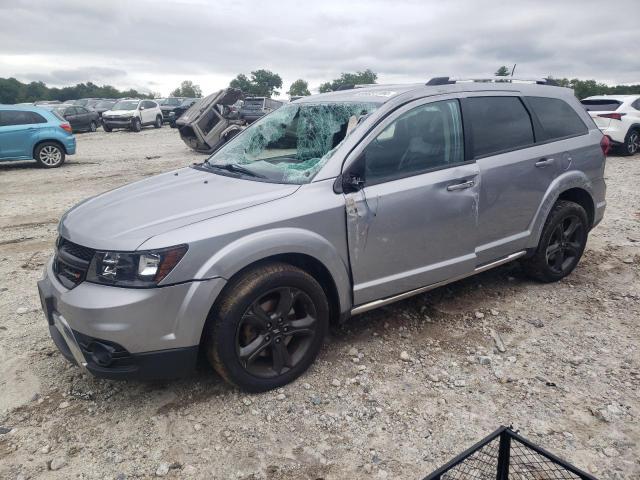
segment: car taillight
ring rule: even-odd
[[[607,156],[609,151],[611,147],[611,143],[609,137],[605,135],[606,136],[603,136],[600,142],[600,144],[602,151],[605,156]]]
[[[598,114],[599,117],[608,118],[617,120],[621,120],[622,116],[626,115],[624,114],[626,113],[608,113],[604,114]]]
[[[60,125],[60,129],[61,128],[69,133],[72,133],[72,129],[69,123],[61,123]]]

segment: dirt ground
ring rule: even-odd
[[[334,328],[318,361],[301,379],[279,391],[249,396],[227,386],[213,372],[204,370],[192,378],[162,383],[113,382],[86,377],[62,358],[50,339],[35,287],[46,260],[52,253],[57,221],[65,210],[86,197],[144,177],[202,160],[183,145],[174,129],[78,134],[78,153],[61,169],[43,170],[30,163],[0,164],[0,335],[0,479],[121,479],[154,477],[224,479],[418,479],[500,426],[512,424],[521,434],[602,479],[640,479],[640,249],[640,158],[608,158],[608,208],[603,223],[591,233],[587,251],[576,271],[563,282],[547,285],[531,282],[515,263],[358,317],[340,328]],[[496,335],[504,342],[504,353],[496,347]]]

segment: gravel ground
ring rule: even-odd
[[[572,276],[554,285],[534,284],[515,263],[358,317],[340,328],[334,328],[316,364],[301,379],[279,391],[249,396],[231,388],[206,368],[191,378],[165,383],[113,382],[86,377],[62,358],[49,338],[35,286],[54,243],[57,221],[65,210],[86,197],[144,177],[186,165],[203,158],[184,147],[175,130],[146,129],[140,133],[121,132],[78,135],[78,153],[61,169],[43,170],[30,163],[0,164],[0,319],[0,479],[57,478],[117,479],[162,476],[169,478],[268,479],[420,478],[502,424],[512,424],[526,437],[603,479],[640,479],[640,380],[639,376],[640,262],[640,158],[609,158],[607,168],[609,205],[603,223],[592,232],[584,258]]]

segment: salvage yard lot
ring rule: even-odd
[[[512,424],[526,437],[602,479],[640,479],[640,190],[640,157],[610,157],[607,162],[608,206],[604,221],[592,232],[585,255],[574,273],[558,284],[532,283],[515,263],[355,318],[333,331],[315,365],[301,379],[275,392],[248,396],[233,389],[206,369],[189,379],[158,383],[114,382],[86,377],[64,360],[50,340],[35,285],[54,246],[57,222],[64,211],[82,199],[144,177],[202,161],[203,157],[186,148],[173,129],[77,135],[78,151],[61,169],[41,170],[32,162],[0,164],[0,405],[0,478],[147,478],[162,474],[169,478],[272,479],[420,478],[500,425]]]

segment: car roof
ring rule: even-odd
[[[0,109],[4,110],[27,111],[31,111],[39,113],[44,112],[50,111],[44,106],[22,105],[10,105],[0,104]],[[50,107],[54,107],[59,105],[49,105]]]
[[[308,96],[297,99],[295,103],[338,102],[363,102],[383,104],[401,95],[414,93],[426,96],[451,93],[475,91],[513,91],[531,95],[538,95],[545,93],[552,97],[563,96],[572,91],[568,88],[522,81],[504,82],[478,81],[466,81],[429,85],[425,83],[376,85],[359,87]]]
[[[592,96],[584,98],[583,100],[614,100],[623,102],[627,100],[636,98],[640,97],[640,95],[595,95],[597,96]]]

